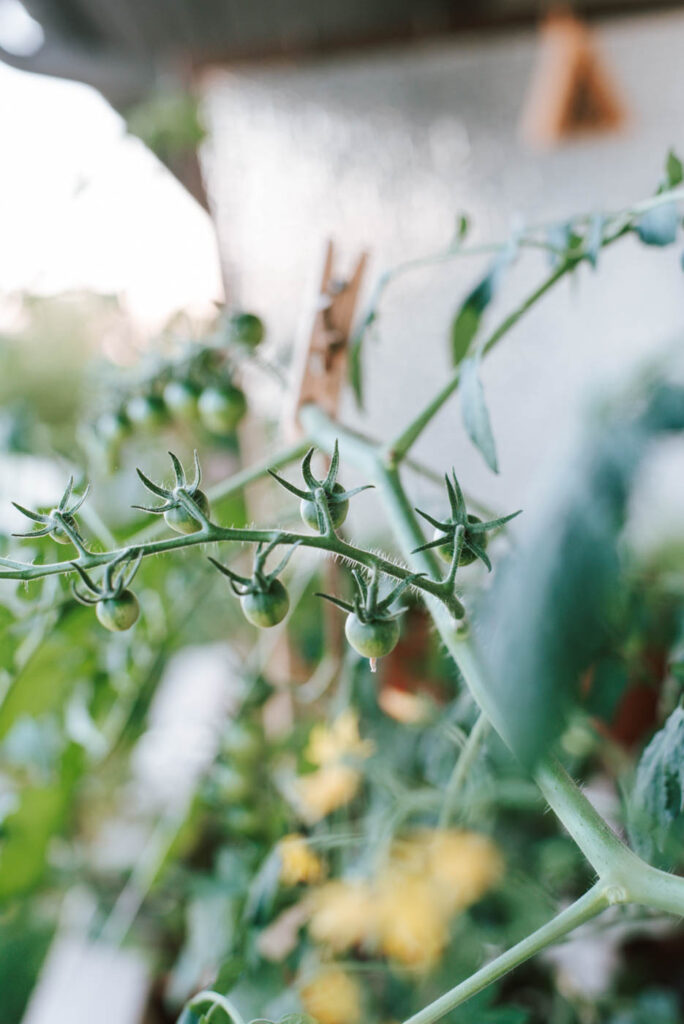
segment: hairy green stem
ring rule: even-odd
[[[210,524],[197,532],[126,547],[115,551],[83,553],[71,561],[34,565],[0,559],[0,579],[18,579],[29,580],[73,572],[74,563],[87,570],[107,565],[127,552],[133,557],[139,554],[145,557],[209,543],[233,542],[244,543],[267,543],[273,541],[283,545],[299,545],[324,551],[370,569],[376,567],[388,576],[401,580],[411,579],[412,586],[444,602],[453,616],[462,617],[463,608],[457,597],[446,590],[439,580],[416,576],[411,570],[371,551],[366,551],[348,543],[335,534],[303,534],[274,529],[248,529],[224,527]]]
[[[543,949],[556,942],[581,925],[595,917],[615,901],[612,889],[599,883],[546,924],[525,938],[440,997],[406,1020],[403,1024],[431,1024],[472,997]]]
[[[538,768],[534,779],[548,803],[599,876],[599,883],[560,915],[408,1020],[405,1024],[430,1024],[533,955],[597,914],[610,903],[635,902],[663,912],[684,915],[684,880],[651,867],[629,850],[598,813],[560,764],[547,756]],[[373,478],[384,504],[394,532],[407,558],[420,570],[434,571],[431,551],[409,554],[422,539],[421,530],[401,483],[397,469],[383,463],[379,453],[366,449],[361,453],[364,467],[374,466]],[[442,603],[428,595],[427,603],[438,631],[478,705],[503,739],[507,736],[506,726],[490,696],[475,647],[465,630],[457,625]],[[304,412],[307,428],[316,442],[324,446],[330,446],[332,429],[344,455],[353,458],[358,452],[358,437],[348,450],[346,432],[318,409],[309,406]]]
[[[396,439],[388,444],[385,451],[385,457],[389,464],[395,464],[401,461],[452,394],[457,390],[460,382],[460,368],[458,366],[446,383]],[[524,314],[558,282],[576,264],[566,260],[561,264],[498,326],[485,343],[482,349],[482,355],[486,354],[514,327]]]
[[[457,367],[446,383],[397,438],[387,444],[384,450],[384,458],[388,465],[396,465],[405,458],[408,452],[448,399],[459,388],[461,367]],[[503,338],[538,301],[585,258],[583,254],[567,257],[502,321],[485,342],[480,350],[482,356],[489,354]],[[627,221],[602,240],[601,248],[607,247],[626,235],[631,230],[631,222]]]
[[[238,493],[251,484],[267,477],[270,470],[277,471],[304,457],[311,443],[306,439],[283,449],[257,463],[242,469],[207,489],[207,497],[211,503],[215,504]],[[135,545],[158,534],[164,527],[164,522],[162,518],[158,521],[143,527],[127,541],[129,545]]]

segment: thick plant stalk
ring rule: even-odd
[[[599,883],[551,920],[437,999],[406,1020],[403,1024],[432,1024],[436,1021],[533,956],[599,914],[614,901],[611,889]]]

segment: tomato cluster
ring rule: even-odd
[[[223,438],[232,435],[247,412],[247,402],[244,392],[235,382],[234,361],[254,352],[266,333],[261,319],[253,313],[236,313],[229,319],[227,336],[222,334],[204,344],[191,346],[176,360],[164,363],[131,395],[123,399],[118,406],[103,413],[96,422],[96,436],[109,450],[114,450],[134,432],[150,433],[174,423],[189,425],[199,424],[212,435]]]

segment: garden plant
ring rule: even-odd
[[[516,982],[516,969],[592,920],[611,924],[684,916],[681,840],[684,820],[684,713],[681,707],[682,591],[677,552],[644,566],[623,539],[638,470],[660,439],[684,431],[684,388],[662,365],[594,410],[552,506],[492,511],[473,501],[457,464],[436,474],[413,459],[413,447],[452,396],[458,395],[467,434],[492,470],[498,471],[496,448],[479,373],[480,364],[556,284],[586,266],[600,274],[604,250],[632,238],[647,247],[675,246],[682,233],[683,166],[671,153],[657,194],[627,209],[579,215],[567,223],[526,227],[501,244],[470,247],[465,219],[447,252],[399,266],[381,278],[351,348],[351,383],[361,403],[363,348],[389,282],[429,262],[490,255],[490,268],[459,305],[450,328],[453,371],[425,408],[413,408],[407,386],[407,423],[398,436],[380,440],[362,436],[310,403],[299,413],[302,439],[205,486],[207,467],[239,452],[236,432],[251,404],[242,371],[254,365],[277,382],[281,372],[262,355],[264,328],[255,314],[238,314],[173,356],[166,352],[133,384],[121,373],[107,412],[74,442],[104,482],[106,464],[127,466],[127,446],[144,460],[127,485],[141,517],[107,524],[77,468],[48,510],[16,505],[28,524],[0,556],[0,745],[4,798],[0,792],[0,941],[19,951],[18,935],[33,936],[42,953],[51,933],[49,903],[82,872],[98,897],[94,936],[111,942],[154,934],[170,950],[162,967],[172,979],[161,1003],[181,1011],[181,1022],[311,1017],[323,1024],[358,1024],[362,1019],[427,1024],[442,1019],[510,1024],[531,1020],[679,1020],[675,990],[631,991],[627,983],[592,1013],[570,992],[557,991],[540,966],[538,1005]],[[167,662],[185,645],[227,637],[241,653],[243,687],[189,806],[145,869],[130,867],[119,881],[87,860],[84,821],[110,776],[125,773]],[[537,287],[488,334],[482,328],[507,269],[530,254],[547,256],[550,268]],[[620,780],[623,821],[607,821],[583,791],[581,775],[599,764]],[[615,722],[637,675],[654,697],[640,731],[622,746]],[[279,638],[286,634],[309,675],[289,688],[269,679]],[[348,514],[356,503],[372,503],[385,524],[380,547],[348,532]],[[266,486],[277,514],[253,526],[243,500],[247,487]],[[391,685],[420,630],[420,674],[429,686]],[[267,710],[289,692],[292,722],[272,728]],[[409,480],[432,488],[433,504],[416,509]],[[115,891],[120,880],[136,910],[127,916]]]

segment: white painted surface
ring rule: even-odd
[[[531,152],[518,139],[518,123],[536,55],[537,36],[527,31],[495,38],[464,37],[451,42],[303,63],[214,73],[206,82],[206,95],[213,140],[207,163],[223,251],[239,299],[264,311],[272,338],[284,346],[293,338],[306,282],[318,260],[323,238],[332,233],[350,259],[363,246],[373,253],[369,283],[389,264],[444,247],[450,237],[457,212],[465,210],[474,220],[473,242],[503,238],[516,218],[538,223],[605,206],[616,208],[649,194],[657,184],[669,146],[684,150],[684,13],[610,21],[597,28],[597,38],[630,110],[630,125],[620,134],[569,143],[547,153]],[[454,464],[469,488],[501,507],[526,505],[540,470],[573,432],[590,395],[616,383],[684,327],[684,280],[677,251],[646,249],[629,240],[604,255],[598,275],[586,267],[537,307],[487,362],[484,379],[499,447],[502,475],[495,479],[464,437],[457,400],[452,400],[419,442],[415,453],[440,471]],[[447,336],[450,317],[484,265],[467,261],[416,273],[393,284],[382,307],[377,341],[367,346],[368,414],[361,416],[348,401],[344,414],[349,422],[376,435],[390,436],[437,390],[448,369]],[[512,272],[485,324],[490,329],[547,272],[544,258],[531,255]]]

